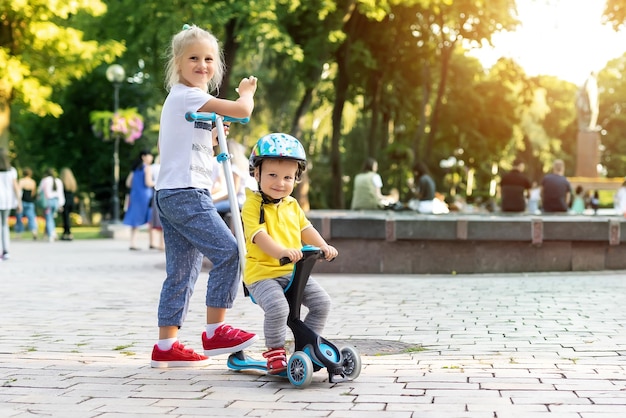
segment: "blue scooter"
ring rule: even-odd
[[[285,293],[290,309],[287,324],[294,335],[295,345],[294,353],[289,358],[286,372],[281,375],[286,376],[293,385],[300,388],[306,387],[312,382],[313,373],[323,368],[327,369],[330,383],[342,382],[356,379],[361,372],[361,360],[358,351],[350,346],[338,347],[309,328],[300,318],[302,298],[308,279],[316,261],[323,257],[323,253],[319,248],[311,246],[302,247],[303,257],[295,264],[291,280],[285,289]],[[251,370],[267,371],[265,361],[257,360],[246,355],[242,350],[230,355],[227,362],[229,368],[236,371]],[[288,258],[280,259],[281,265],[291,262]]]

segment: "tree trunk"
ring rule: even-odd
[[[431,89],[430,66],[425,64],[422,68],[422,98],[420,108],[420,114],[419,123],[413,139],[413,152],[415,161],[423,159],[422,152],[422,142],[426,127],[427,119],[426,121],[427,108],[430,101]]]
[[[448,69],[449,63],[455,44],[451,43],[450,45],[447,45],[442,48],[442,55],[440,71],[440,82],[435,100],[433,111],[430,123],[430,130],[424,152],[425,161],[429,161],[431,157],[431,154],[437,133],[440,113],[444,94],[446,90],[448,73]]]
[[[224,63],[226,68],[218,96],[221,98],[228,98],[230,89],[231,77],[231,73],[230,69],[232,69],[234,64],[239,46],[239,44],[236,40],[236,33],[238,25],[238,20],[234,18],[229,20],[225,26],[225,36],[223,41]]]
[[[9,145],[9,141],[10,111],[10,106],[7,100],[1,100],[0,103],[0,148],[5,148],[8,152]]]
[[[367,156],[377,158],[381,147],[379,142],[380,134],[379,130],[380,122],[379,114],[381,82],[382,78],[381,75],[374,73],[370,85],[372,96],[370,106],[370,114],[371,120],[367,143]]]
[[[347,61],[349,47],[345,43],[338,49],[337,60],[338,68],[337,77],[335,83],[335,100],[332,113],[332,130],[331,153],[331,176],[335,181],[332,182],[332,195],[331,206],[335,209],[343,209],[345,202],[343,191],[340,145],[343,109],[346,101],[349,84],[349,79]]]
[[[292,123],[291,132],[294,137],[300,139],[302,134],[302,124],[304,116],[308,111],[312,102],[313,92],[313,88],[308,86],[305,92],[298,107]],[[308,198],[309,186],[310,188],[308,172],[305,171],[302,177],[300,184],[294,190],[293,196],[297,199],[304,212],[310,210],[310,203]]]

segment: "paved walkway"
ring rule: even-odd
[[[157,337],[156,306],[164,271],[164,254],[153,250],[130,252],[126,240],[91,240],[56,243],[13,241],[10,261],[0,262],[0,312],[2,335],[0,342],[0,417],[127,417],[150,416],[193,417],[353,417],[357,418],[462,417],[626,417],[626,282],[624,272],[470,276],[404,276],[316,275],[334,299],[333,311],[324,336],[330,339],[351,339],[364,347],[362,373],[356,381],[330,385],[323,370],[315,374],[312,385],[300,391],[283,379],[258,374],[228,371],[225,356],[215,357],[211,365],[202,369],[161,370],[149,368],[150,351]],[[199,350],[204,314],[204,277],[199,281],[188,320],[180,334],[182,341]],[[261,334],[261,310],[241,295],[229,315],[229,322]],[[367,352],[383,342],[423,346],[423,350],[410,349],[403,352]],[[249,353],[258,357],[265,347],[259,342]]]

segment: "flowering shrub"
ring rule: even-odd
[[[126,142],[131,144],[141,137],[144,129],[143,117],[138,113],[136,108],[121,109],[116,113],[105,111],[94,111],[90,113],[90,119],[93,131],[96,136],[102,138],[106,141],[113,139],[117,135]]]

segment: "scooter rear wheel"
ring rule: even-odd
[[[362,365],[360,355],[357,350],[353,347],[349,346],[345,346],[340,349],[343,361],[343,367],[345,376],[351,380],[355,379],[359,376],[361,369]]]
[[[287,376],[290,382],[295,386],[299,388],[305,388],[311,383],[313,375],[313,365],[311,360],[308,355],[301,351],[296,351],[290,358],[288,362]]]

